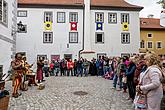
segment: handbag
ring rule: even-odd
[[[143,109],[147,109],[147,96],[145,94],[137,93],[135,97],[134,102],[135,108]]]

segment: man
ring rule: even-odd
[[[16,53],[15,58],[16,59],[11,62],[12,69],[14,70],[14,77],[13,81],[14,79],[13,83],[14,81],[14,86],[12,95],[15,99],[16,98],[22,94],[18,93],[18,91],[20,87],[22,80],[22,78],[23,72],[25,68],[23,67],[22,56],[20,53]]]
[[[90,65],[88,61],[86,60],[88,59],[84,59],[83,65],[84,71],[85,76],[88,76],[89,68]]]

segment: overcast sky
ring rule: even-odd
[[[147,17],[147,15],[152,14],[154,15],[154,18],[160,18],[160,14],[161,10],[162,9],[160,5],[155,2],[159,1],[160,0],[124,0],[132,4],[142,6],[145,8],[140,12],[140,17]]]

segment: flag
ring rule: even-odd
[[[45,22],[45,30],[52,30],[52,22]]]
[[[70,22],[71,26],[71,31],[77,31],[77,22]]]
[[[97,22],[96,25],[96,30],[103,30],[103,23],[101,22]]]
[[[122,30],[124,31],[128,31],[129,29],[128,22],[123,22],[122,25]]]

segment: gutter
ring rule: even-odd
[[[81,53],[84,49],[84,32],[85,28],[84,30],[85,26],[85,5],[83,5],[83,35],[82,48],[83,49],[79,50],[79,55],[78,55],[80,59],[80,55]]]

